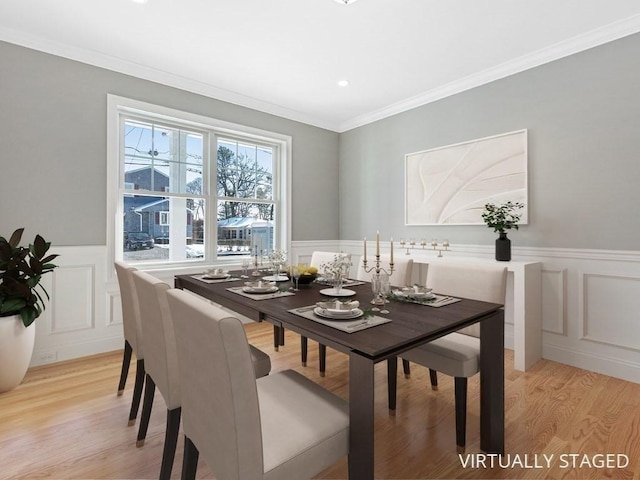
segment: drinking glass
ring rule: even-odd
[[[292,275],[294,279],[295,285],[294,291],[299,291],[298,284],[301,273],[301,269],[296,266],[294,266],[291,271]]]
[[[251,265],[251,258],[243,258],[242,261],[242,273],[241,278],[248,278],[248,270]]]
[[[382,314],[386,314],[390,312],[383,306],[388,303],[387,297],[390,292],[390,285],[389,276],[385,273],[380,273],[379,280],[380,283],[379,288],[379,294],[381,298],[383,307],[381,311]]]

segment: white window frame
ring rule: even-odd
[[[275,245],[290,252],[291,238],[291,164],[292,140],[290,136],[224,121],[196,114],[109,94],[107,98],[107,258],[110,265],[115,261],[123,259],[122,194],[122,181],[123,175],[120,155],[121,147],[120,125],[122,116],[137,115],[153,121],[167,122],[207,131],[209,135],[209,141],[210,165],[214,168],[217,157],[217,136],[233,137],[268,145],[274,147],[274,184],[278,187],[272,192],[276,203],[275,226]],[[241,258],[217,258],[217,243],[216,212],[217,198],[214,183],[210,188],[205,224],[205,257],[200,260],[157,262],[144,262],[136,265],[145,270],[159,270],[174,271],[178,269],[200,269],[206,265],[240,265]],[[204,164],[203,188],[215,181],[216,172],[208,172],[208,166]],[[114,269],[109,269],[112,276]]]

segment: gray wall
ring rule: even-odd
[[[40,233],[56,245],[101,245],[106,243],[106,108],[108,93],[293,136],[293,174],[292,239],[297,240],[332,240],[338,238],[338,151],[339,137],[336,133],[195,94],[6,43],[0,42],[0,199],[0,235],[7,236],[16,228],[26,226],[25,241]]]
[[[404,154],[527,128],[529,137],[529,224],[510,234],[514,246],[631,250],[640,249],[640,160],[637,147],[640,133],[640,35],[634,35],[462,93],[344,133],[340,136],[340,235],[342,239],[356,239],[373,236],[378,228],[383,237],[447,238],[454,244],[490,244],[496,235],[485,226],[406,227],[404,223]]]

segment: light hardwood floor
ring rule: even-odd
[[[502,461],[516,464],[514,468],[464,467],[455,450],[453,381],[440,375],[440,390],[435,392],[428,388],[428,370],[414,365],[411,379],[405,379],[399,370],[397,415],[390,416],[386,407],[386,365],[379,364],[376,371],[376,477],[380,479],[510,478],[537,479],[589,479],[612,478],[640,480],[640,385],[544,360],[525,373],[513,371],[512,351],[506,350],[506,454]],[[32,369],[22,385],[12,391],[0,395],[0,479],[52,478],[57,479],[152,479],[158,476],[164,435],[165,409],[161,396],[157,393],[146,443],[142,448],[135,448],[137,427],[127,427],[135,366],[133,361],[125,394],[117,398],[116,391],[121,359],[121,351]],[[294,368],[345,399],[348,394],[347,357],[328,348],[326,378],[317,374],[317,344],[310,342],[309,366],[301,367],[299,359],[299,337],[288,331],[285,346],[278,352],[273,351],[271,326],[267,324],[249,324],[247,330],[250,341],[270,354],[274,371]],[[467,454],[479,454],[478,379],[477,375],[469,383]],[[575,454],[580,462],[598,460],[600,454],[622,454],[630,463],[624,468],[570,467],[572,457],[562,456]],[[316,478],[346,479],[346,459]],[[182,447],[181,436],[172,477],[180,478]],[[215,478],[202,460],[198,470],[198,478]],[[549,468],[543,459],[552,457]]]

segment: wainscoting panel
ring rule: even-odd
[[[541,305],[526,305],[524,311],[539,308],[542,316],[542,357],[559,362],[640,383],[640,331],[638,327],[637,300],[640,296],[640,252],[513,247],[513,259],[517,262],[539,262],[543,265],[540,284]],[[36,345],[31,365],[48,363],[122,348],[123,343],[121,311],[118,285],[111,265],[107,265],[106,246],[55,247],[54,253],[61,254],[57,262],[60,267],[45,282],[52,297],[43,315],[36,322]],[[353,276],[362,250],[362,241],[306,241],[292,243],[289,252],[291,262],[308,262],[314,250],[349,252],[353,255]],[[445,257],[488,260],[493,258],[493,246],[456,245],[452,238],[451,251],[442,253]],[[512,322],[514,305],[505,304],[505,346],[513,347],[514,333]],[[437,260],[437,252],[416,249],[409,252],[415,260],[427,263]],[[195,273],[198,269],[190,271],[182,270],[154,270],[149,272],[170,283],[176,273]],[[424,282],[425,264],[416,270],[414,281]],[[511,273],[507,290],[514,290]],[[385,252],[389,247],[388,243],[380,246]]]
[[[638,298],[640,298],[640,278],[612,275],[590,274],[584,274],[582,278],[583,310],[581,339],[629,349],[640,352],[640,331],[638,318]]]
[[[67,266],[63,265],[52,272],[53,279],[52,290],[56,294],[51,298],[52,316],[52,324],[51,333],[55,334],[93,328],[94,315],[95,265],[87,265]]]
[[[560,335],[566,336],[566,270],[549,270],[543,269],[542,276],[542,296],[543,318],[543,331]]]

